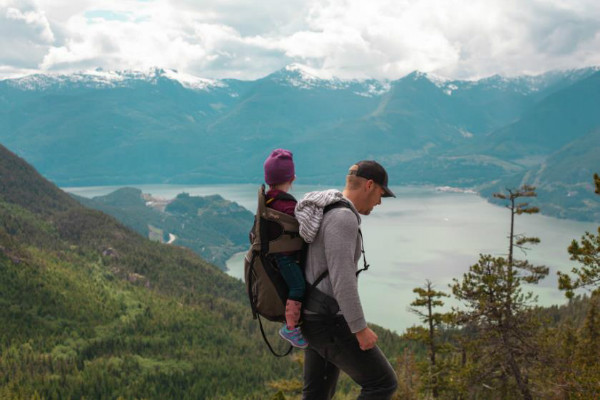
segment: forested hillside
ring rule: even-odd
[[[188,250],[151,241],[126,228],[111,217],[85,207],[47,181],[22,160],[0,146],[0,399],[215,399],[283,399],[300,399],[302,352],[280,360],[269,354],[258,332],[258,324],[251,319],[242,284]],[[415,290],[415,300],[409,307],[420,316],[424,326],[410,328],[403,337],[374,326],[381,346],[398,372],[399,388],[394,399],[591,399],[600,397],[600,302],[598,297],[600,232],[575,240],[568,251],[582,267],[560,277],[561,287],[570,297],[575,290],[592,289],[592,296],[574,296],[565,307],[538,308],[526,287],[543,279],[549,270],[542,266],[533,266],[525,260],[484,255],[461,277],[457,277],[449,291],[435,289],[429,284]],[[335,400],[355,399],[359,388],[344,375]],[[496,196],[503,201],[534,196],[534,188],[526,188]],[[511,248],[536,244],[536,237],[510,236]],[[511,208],[514,216],[538,212],[536,208],[517,202]],[[443,305],[447,296],[453,296],[458,304],[451,312]],[[275,337],[276,325],[269,324],[268,334],[281,346]],[[600,178],[596,177],[596,189],[600,193]]]
[[[248,249],[248,234],[253,222],[253,214],[236,203],[224,199],[218,195],[202,197],[181,193],[175,199],[163,200],[158,207],[152,204],[157,202],[147,198],[139,189],[125,187],[104,196],[98,196],[91,199],[74,196],[79,202],[88,207],[102,211],[112,216],[145,237],[158,241],[190,248],[204,259],[224,269],[226,260],[236,253]]]
[[[302,371],[292,358],[276,359],[267,351],[258,332],[258,324],[251,319],[242,284],[201,259],[191,251],[150,241],[98,211],[87,209],[44,179],[22,160],[0,146],[0,370],[0,398],[87,399],[265,399],[277,391],[269,382],[286,378],[298,378]],[[384,345],[393,354],[400,354],[401,340],[389,332],[380,330]],[[275,338],[274,329],[268,331]]]

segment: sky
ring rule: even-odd
[[[157,66],[204,78],[258,79],[293,63],[305,65],[322,77],[335,76],[344,79],[397,79],[416,70],[452,79],[478,79],[496,74],[507,76],[534,75],[551,70],[580,68],[600,65],[600,1],[594,0],[218,0],[0,0],[0,79],[36,73],[68,73],[100,68],[107,70],[145,70]]]

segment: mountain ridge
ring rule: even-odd
[[[46,176],[62,186],[117,185],[171,183],[195,184],[263,182],[261,164],[272,148],[283,147],[293,150],[297,162],[299,183],[336,184],[340,174],[354,161],[368,158],[382,160],[395,184],[431,184],[475,188],[539,165],[562,146],[584,135],[599,124],[595,110],[600,102],[596,95],[598,68],[549,73],[535,77],[491,77],[476,81],[451,81],[417,72],[379,87],[375,80],[343,80],[333,77],[311,75],[312,71],[299,66],[291,66],[254,81],[225,80],[209,89],[191,89],[168,77],[169,71],[156,70],[127,87],[48,87],[42,91],[20,90],[4,80],[0,82],[0,142],[25,158]],[[587,105],[585,109],[577,109],[579,103]],[[571,122],[562,116],[577,118]]]
[[[398,79],[378,79],[369,77],[357,78],[340,78],[329,73],[324,73],[298,63],[293,63],[253,81],[228,78],[208,78],[179,72],[178,70],[159,67],[154,67],[143,70],[126,69],[122,70],[106,70],[99,68],[69,73],[39,73],[9,78],[0,78],[0,83],[3,82],[15,88],[26,90],[50,89],[71,84],[86,86],[90,88],[113,88],[136,81],[144,81],[156,84],[162,78],[177,81],[185,88],[201,91],[227,87],[229,83],[244,82],[253,82],[265,79],[280,81],[304,88],[313,88],[320,83],[334,89],[346,88],[353,84],[369,83],[387,87],[389,83],[409,78],[425,78],[441,88],[453,91],[461,88],[450,89],[449,86],[458,85],[469,87],[480,84],[494,84],[499,88],[505,89],[522,90],[523,86],[530,92],[542,90],[566,77],[573,83],[594,72],[600,71],[600,66],[573,69],[555,70],[535,75],[508,76],[496,75],[475,79],[458,80],[416,70]]]

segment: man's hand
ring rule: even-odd
[[[360,331],[355,333],[357,339],[359,343],[361,350],[365,351],[375,347],[378,337],[370,328],[367,327]]]

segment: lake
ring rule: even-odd
[[[507,255],[510,214],[506,208],[490,204],[484,199],[472,193],[441,191],[433,187],[390,187],[398,197],[386,199],[368,216],[362,219],[365,249],[370,270],[360,275],[359,289],[367,320],[401,333],[408,327],[419,323],[418,317],[408,310],[409,304],[415,299],[414,288],[425,284],[426,279],[432,280],[436,289],[450,293],[449,286],[453,278],[461,278],[471,265],[477,262],[480,252],[502,257]],[[552,218],[540,215],[522,215],[516,217],[515,232],[539,237],[542,241],[524,255],[517,249],[514,258],[525,257],[534,264],[550,267],[550,275],[539,284],[525,287],[538,295],[540,305],[565,304],[564,294],[557,289],[556,271],[568,271],[577,264],[571,261],[566,250],[572,239],[578,239],[587,231],[596,231],[598,224]],[[170,199],[182,192],[202,196],[218,194],[255,212],[257,185],[251,184],[226,185],[131,185],[155,196]],[[86,197],[104,195],[123,186],[63,188],[63,190]],[[243,272],[243,254],[236,254],[227,263],[230,275],[241,279]],[[312,186],[296,185],[291,192],[298,198],[308,191],[327,189]],[[447,300],[449,306],[453,301]]]

